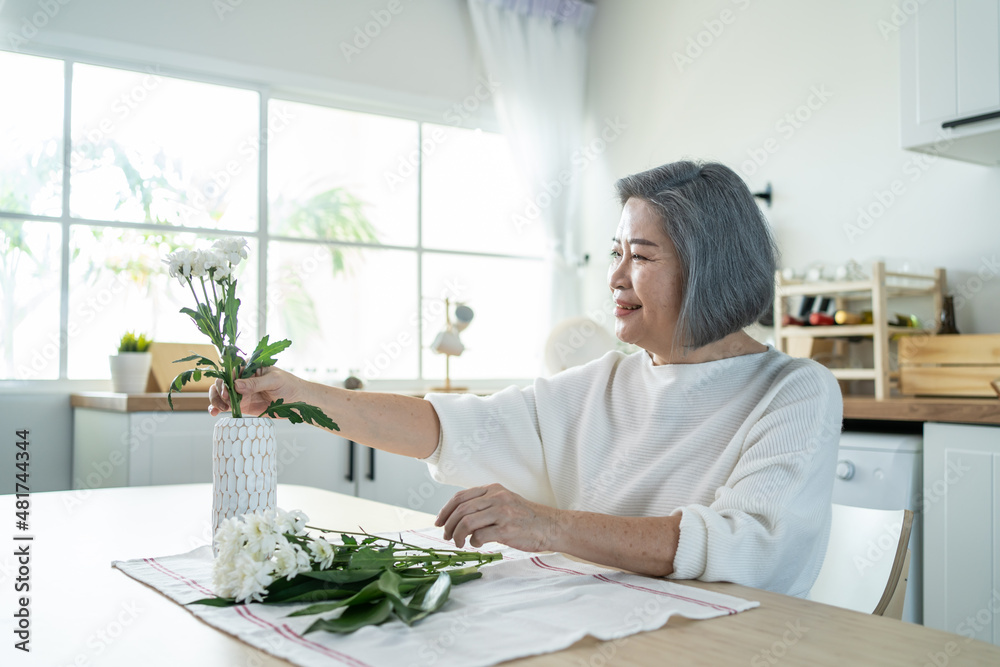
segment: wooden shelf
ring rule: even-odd
[[[876,372],[874,368],[835,368],[830,370],[837,379],[842,380],[874,380],[876,377]]]
[[[871,338],[873,343],[873,367],[865,369],[849,368],[832,370],[839,380],[873,380],[875,397],[882,400],[889,397],[891,384],[889,339],[894,335],[911,336],[930,335],[931,332],[918,328],[888,324],[888,310],[887,299],[891,296],[932,296],[936,321],[940,319],[946,275],[943,268],[936,269],[933,276],[887,272],[883,262],[875,262],[872,267],[870,280],[793,283],[785,282],[780,272],[776,273],[776,287],[774,307],[774,328],[776,347],[780,350],[801,356],[813,356],[818,347],[811,339],[840,339],[864,337]],[[869,301],[873,324],[821,326],[790,326],[782,324],[786,298],[794,296],[824,296],[833,298],[837,309],[847,309],[847,301]],[[820,354],[844,355],[844,342],[826,342]],[[912,281],[906,285],[891,284],[890,279]],[[912,282],[927,283],[926,287],[913,287]]]
[[[872,324],[856,325],[810,326],[790,326],[782,327],[781,334],[787,337],[841,337],[874,336],[876,327]],[[917,328],[893,325],[886,325],[885,332],[889,334],[920,335],[931,335],[929,331]]]

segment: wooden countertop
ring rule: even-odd
[[[897,397],[881,400],[860,396],[844,396],[844,419],[855,419],[890,421],[940,422],[1000,425],[1000,400],[993,398],[945,398]]]
[[[844,418],[861,420],[964,423],[1000,425],[1000,400],[989,398],[980,399],[899,397],[882,400],[861,396],[844,396]],[[71,394],[71,406],[76,407],[122,412],[169,411],[165,393],[139,394],[130,395],[107,392],[86,392]],[[173,395],[174,411],[206,411],[208,403],[208,393],[183,392]],[[420,392],[398,392],[420,396]]]

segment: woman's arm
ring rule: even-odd
[[[425,458],[431,455],[437,447],[440,431],[438,416],[431,404],[423,399],[395,394],[352,391],[306,381],[275,367],[268,367],[262,375],[236,381],[236,388],[241,394],[240,406],[246,415],[261,414],[272,401],[281,398],[287,403],[300,401],[318,407],[341,427],[338,435],[377,449],[414,458]],[[230,410],[229,395],[220,379],[210,390],[209,412],[214,415]]]
[[[650,576],[665,576],[673,573],[673,561],[679,541],[680,514],[663,517],[621,517],[590,512],[557,509],[529,501],[498,484],[458,491],[440,511],[436,524],[445,526],[444,539],[454,539],[457,547],[462,548],[467,537],[474,548],[493,541],[526,551],[555,551],[573,555],[597,564],[615,567]]]

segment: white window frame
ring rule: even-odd
[[[258,251],[257,293],[264,301],[258,304],[258,332],[267,332],[267,264],[268,242],[273,241],[414,252],[417,260],[416,290],[414,296],[417,312],[421,311],[423,299],[423,257],[425,253],[501,259],[545,261],[535,256],[425,248],[422,239],[423,220],[422,195],[423,152],[418,150],[417,238],[414,246],[321,240],[268,234],[267,141],[268,106],[271,99],[401,119],[417,122],[417,146],[421,146],[424,123],[445,124],[442,117],[436,118],[425,109],[407,108],[405,104],[379,102],[293,87],[276,86],[209,72],[138,61],[133,59],[85,54],[63,49],[36,47],[15,53],[61,60],[64,66],[62,211],[59,217],[0,211],[0,219],[59,223],[61,230],[59,341],[59,379],[0,379],[0,393],[31,391],[36,392],[97,391],[109,389],[110,379],[68,379],[69,274],[69,233],[72,225],[93,226],[163,232],[165,227],[152,223],[123,222],[72,217],[69,208],[72,146],[72,105],[73,65],[77,63],[139,72],[155,70],[158,75],[256,92],[259,96],[258,159],[258,225],[255,231],[247,232],[192,226],[176,226],[176,232],[222,236],[237,236],[256,239]],[[425,391],[436,378],[425,378],[422,348],[424,318],[417,318],[417,340],[421,342],[416,379],[372,380],[367,384],[373,389],[418,392]],[[513,384],[524,386],[531,383],[532,378],[498,378],[485,380],[461,380],[472,391],[488,392]],[[458,125],[466,129],[477,128],[496,133],[500,130],[491,112],[473,124]]]

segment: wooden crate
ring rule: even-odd
[[[903,338],[899,341],[898,355],[900,375],[900,392],[906,395],[955,396],[970,397],[992,397],[996,395],[990,383],[1000,377],[1000,334],[978,334],[971,335],[914,336]]]
[[[167,392],[173,380],[179,372],[196,367],[195,361],[174,364],[174,361],[195,354],[200,354],[219,364],[219,355],[214,346],[207,344],[153,342],[148,350],[152,353],[152,361],[149,379],[147,385],[147,393],[163,393]],[[187,383],[182,389],[186,392],[207,392],[214,382],[212,378],[202,377],[200,381]]]

